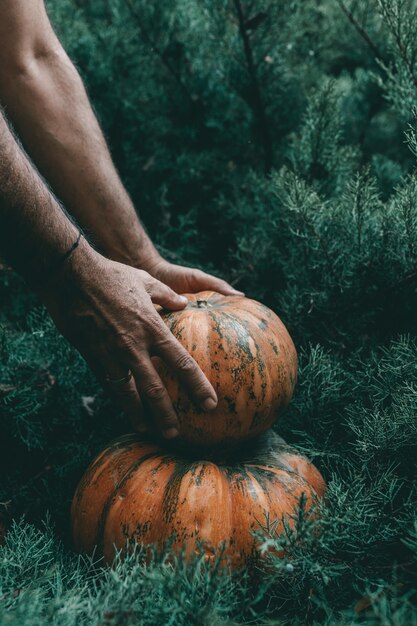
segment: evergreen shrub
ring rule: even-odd
[[[289,625],[417,625],[417,312],[417,121],[417,0],[171,0],[167,3],[141,0],[50,0],[48,7],[55,27],[84,78],[119,171],[151,235],[167,258],[192,264],[222,275],[276,311],[290,330],[300,354],[300,375],[294,401],[275,429],[314,461],[328,482],[328,495],[319,526],[299,516],[293,529],[277,538],[273,520],[261,521],[258,533],[266,545],[286,549],[286,559],[269,558],[267,572],[231,575],[207,568],[198,556],[188,565],[179,557],[173,568],[162,554],[145,566],[135,553],[108,570],[95,560],[73,555],[69,535],[69,506],[76,484],[92,457],[111,437],[128,430],[127,421],[105,397],[80,357],[58,334],[34,296],[15,274],[3,266],[0,272],[0,447],[2,516],[16,518],[0,552],[0,623],[18,626],[51,624],[226,625],[242,624]]]

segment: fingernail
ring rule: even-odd
[[[202,406],[205,410],[210,411],[216,408],[217,405],[217,401],[210,397],[208,398],[207,398],[203,401]]]
[[[169,428],[169,429],[163,432],[163,436],[167,439],[172,439],[178,436],[179,435],[179,431],[175,428]]]
[[[180,300],[185,304],[188,304],[188,299],[184,296],[179,296]]]

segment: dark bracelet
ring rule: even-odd
[[[53,274],[60,268],[76,249],[79,246],[82,235],[82,231],[79,231],[78,237],[72,246],[54,263],[50,266],[46,272],[47,279]]]

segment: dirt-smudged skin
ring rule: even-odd
[[[219,399],[218,406],[214,412],[206,413],[198,409],[181,386],[178,379],[160,359],[154,358],[157,368],[172,400],[180,421],[180,437],[184,442],[202,445],[210,445],[226,441],[235,442],[255,437],[270,428],[291,400],[297,378],[297,354],[293,343],[283,323],[270,309],[251,299],[235,296],[223,296],[214,292],[207,291],[196,294],[186,294],[189,302],[185,310],[174,312],[162,311],[161,315],[169,328],[200,366],[216,390]]]
[[[189,558],[198,548],[198,543],[203,541],[208,558],[212,558],[222,543],[226,544],[225,558],[229,559],[233,567],[242,567],[257,558],[257,543],[251,532],[259,528],[258,520],[263,521],[266,513],[282,527],[282,519],[292,516],[302,494],[306,496],[308,509],[315,497],[323,498],[326,484],[317,469],[304,457],[299,455],[272,432],[263,436],[266,442],[242,452],[242,461],[231,458],[220,460],[196,460],[172,454],[156,445],[144,436],[134,434],[125,436],[114,442],[90,465],[75,494],[72,507],[72,523],[75,548],[79,551],[92,553],[97,545],[97,552],[110,564],[114,556],[114,546],[124,549],[128,536],[145,545],[155,544],[161,547],[175,535],[173,550],[184,550]]]

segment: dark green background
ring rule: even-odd
[[[239,24],[238,2],[230,0],[173,0],[165,3],[136,0],[56,0],[48,4],[52,21],[84,79],[122,177],[154,241],[169,259],[196,265],[223,276],[276,311],[290,330],[300,355],[300,379],[293,402],[275,429],[313,460],[328,481],[328,506],[322,513],[321,534],[300,518],[294,535],[272,540],[285,547],[289,558],[271,561],[268,573],[232,578],[205,570],[199,562],[170,569],[158,561],[147,567],[131,559],[110,572],[79,561],[71,552],[68,527],[70,500],[76,484],[90,459],[111,436],[129,429],[125,420],[106,400],[80,358],[55,331],[41,307],[19,278],[4,268],[0,273],[0,356],[1,474],[0,497],[19,520],[0,552],[0,620],[2,624],[339,624],[417,624],[416,593],[417,526],[415,477],[417,453],[417,346],[416,342],[417,212],[413,107],[417,96],[417,3],[413,0],[289,0],[240,2],[246,19]]]

